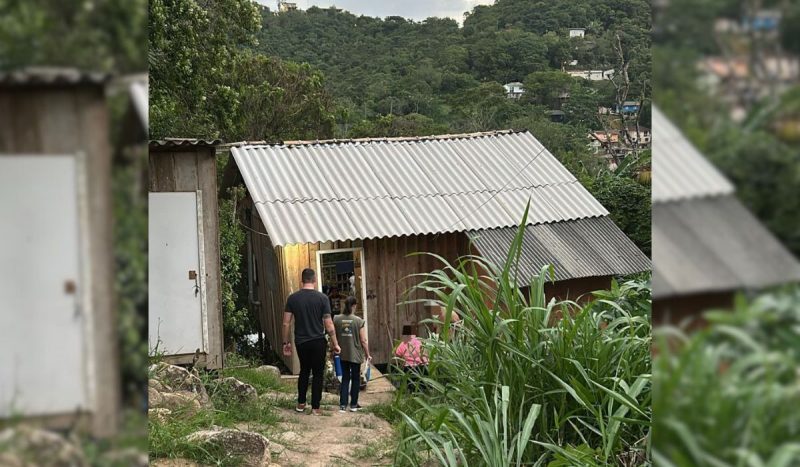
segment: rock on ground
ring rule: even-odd
[[[161,412],[158,416],[165,417],[175,412],[193,414],[204,408],[212,408],[213,404],[202,382],[198,376],[181,367],[162,363],[151,365],[149,372],[150,376],[148,387],[148,409],[167,409],[168,412]]]
[[[162,362],[150,366],[150,379],[160,383],[161,387],[151,386],[149,387],[161,392],[171,392],[182,391],[191,392],[197,394],[197,398],[201,405],[207,405],[210,401],[208,395],[202,382],[198,376],[181,367]]]
[[[161,407],[159,408],[150,408],[148,411],[148,419],[153,420],[160,422],[165,422],[172,414],[172,410],[165,408]]]
[[[280,378],[281,374],[280,370],[275,366],[269,365],[263,365],[256,368],[257,371],[262,373],[273,374],[276,378]]]
[[[187,436],[185,441],[207,446],[213,446],[222,449],[227,452],[237,456],[243,456],[242,465],[247,466],[258,466],[269,465],[270,458],[269,441],[263,435],[251,432],[228,429],[215,428],[208,430],[204,430],[196,432]]]
[[[218,380],[217,379],[218,387],[229,394],[235,397],[240,401],[252,401],[258,399],[258,394],[255,388],[251,385],[238,380],[238,379],[231,377],[226,377]]]
[[[12,467],[89,467],[82,451],[75,445],[56,433],[28,427],[16,427],[0,431],[0,465]]]

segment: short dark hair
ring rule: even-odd
[[[402,328],[402,335],[413,335],[412,325],[404,325]]]
[[[356,298],[353,296],[348,296],[345,301],[345,306],[344,313],[347,314],[351,314],[352,312],[352,307],[356,305],[358,303]]]
[[[315,282],[316,278],[316,274],[314,270],[309,268],[305,268],[301,273],[302,283],[306,284]]]

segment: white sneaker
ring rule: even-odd
[[[339,412],[342,413],[346,413],[346,406],[340,406],[339,408]]]
[[[352,412],[357,412],[362,408],[358,403],[356,406],[352,406],[348,409]]]

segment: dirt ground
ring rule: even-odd
[[[354,413],[350,412],[339,413],[337,405],[324,405],[326,400],[334,402],[333,395],[327,395],[323,402],[323,417],[297,413],[291,409],[280,409],[282,419],[274,441],[285,448],[273,465],[314,467],[337,466],[361,466],[392,465],[391,448],[394,442],[392,427],[384,420],[372,414],[363,412]],[[392,396],[393,386],[384,378],[379,376],[368,384],[366,392],[362,392],[359,397],[359,404],[363,407],[382,402],[388,402]]]
[[[292,408],[277,408],[281,420],[276,427],[269,427],[270,450],[273,455],[272,467],[388,466],[392,464],[392,454],[395,441],[392,427],[388,422],[370,413],[362,412],[338,413],[338,395],[323,393],[323,416],[313,416],[308,413],[298,413]],[[390,402],[395,388],[373,368],[373,379],[368,385],[366,392],[362,391],[359,396],[359,404],[365,408],[377,403]],[[183,459],[156,459],[149,465],[157,467],[205,467],[194,462]],[[248,431],[261,431],[259,426],[241,422],[236,428]],[[296,378],[284,378],[287,386],[296,385]]]

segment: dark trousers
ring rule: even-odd
[[[404,366],[403,371],[407,374],[408,387],[409,392],[416,392],[425,389],[421,381],[420,382],[421,377],[427,376],[427,365],[420,365],[416,366]]]
[[[300,372],[298,380],[298,404],[305,404],[309,381],[309,376],[313,374],[312,381],[312,392],[311,403],[312,409],[319,409],[321,401],[324,378],[325,360],[326,350],[327,344],[324,338],[302,343],[296,346],[300,367]]]
[[[340,387],[340,406],[347,406],[348,394],[350,399],[350,406],[353,407],[358,404],[358,398],[360,387],[360,368],[361,364],[347,361],[341,361],[342,369],[342,379]]]

